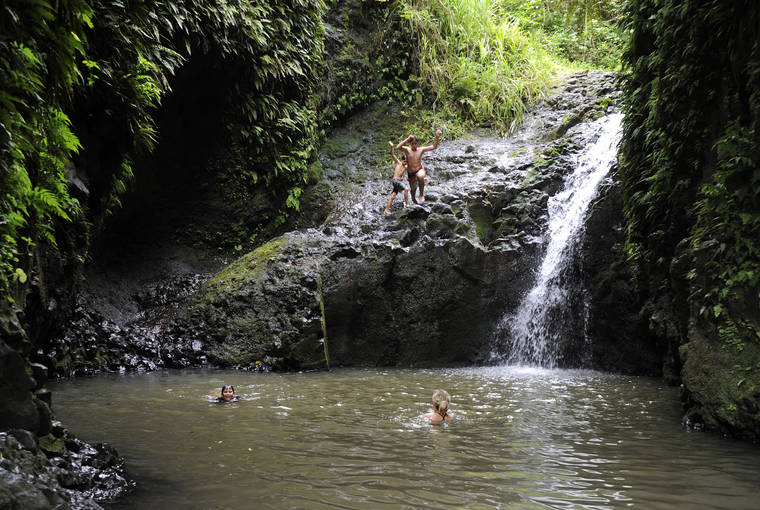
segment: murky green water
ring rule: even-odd
[[[450,370],[339,370],[328,373],[288,374],[257,374],[228,371],[168,371],[141,375],[105,376],[54,384],[54,412],[66,426],[88,442],[110,442],[126,457],[129,475],[138,482],[138,489],[117,504],[116,508],[274,508],[333,509],[463,508],[662,509],[668,508],[756,509],[760,500],[760,448],[709,434],[685,432],[681,427],[677,391],[653,379],[615,376],[591,372],[491,368]],[[419,424],[418,416],[429,409],[430,395],[439,386],[450,391],[455,422],[445,427]],[[224,382],[233,384],[246,401],[223,405],[210,402]]]

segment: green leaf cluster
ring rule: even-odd
[[[528,104],[542,95],[558,67],[556,61],[530,32],[522,29],[519,22],[504,12],[498,0],[423,0],[414,2],[403,1],[402,15],[407,19],[417,38],[414,56],[418,60],[419,75],[443,109],[453,111],[466,120],[476,124],[495,126],[499,131],[510,132],[517,126]]]
[[[549,48],[551,52],[571,61],[597,68],[615,70],[619,67],[626,33],[618,23],[622,9],[623,0],[503,0],[500,5],[501,10],[507,13],[526,27],[541,34],[542,44]]]
[[[79,78],[77,60],[85,54],[86,32],[92,25],[93,11],[88,2],[75,0],[52,3],[40,0],[34,2],[14,1],[4,2],[0,17],[0,236],[0,293],[3,297],[0,308],[23,299],[33,265],[40,266],[39,245],[43,242],[56,247],[55,225],[58,220],[69,221],[79,214],[79,203],[69,195],[65,170],[71,156],[81,148],[77,137],[72,133],[70,120],[62,108]],[[38,271],[37,282],[42,286],[42,272]]]
[[[756,126],[743,126],[737,119],[727,125],[724,134],[716,141],[717,170],[709,181],[702,184],[695,204],[696,222],[690,237],[690,250],[696,265],[690,274],[692,286],[692,302],[698,306],[697,314],[721,322],[737,322],[751,329],[760,329],[756,311],[758,298],[756,290],[760,281],[760,145],[760,137],[754,130]]]
[[[227,56],[227,63],[239,71],[227,111],[228,149],[223,177],[242,196],[246,196],[257,186],[265,186],[282,205],[280,214],[285,216],[291,211],[299,211],[300,190],[310,179],[309,166],[316,156],[318,140],[317,95],[317,78],[321,70],[323,45],[321,20],[326,7],[322,0],[302,0],[294,2],[241,2],[237,8],[236,21],[241,15],[246,21],[244,30],[234,38],[240,43],[232,45],[235,53]]]
[[[325,58],[320,77],[320,90],[319,113],[320,127],[326,132],[333,126],[343,121],[349,115],[378,100],[392,100],[401,104],[417,105],[423,91],[415,75],[414,61],[409,53],[413,38],[408,25],[401,18],[401,4],[396,1],[365,1],[359,2],[335,1],[324,18],[325,34]]]
[[[101,225],[105,217],[117,210],[134,177],[135,163],[161,141],[156,121],[163,97],[171,91],[172,78],[192,59],[205,59],[209,74],[224,69],[231,81],[225,103],[227,166],[247,183],[266,185],[286,209],[298,210],[300,193],[316,150],[316,81],[322,60],[322,17],[325,10],[324,0],[213,0],[162,2],[110,0],[8,0],[0,11],[0,237],[0,292],[11,302],[20,300],[29,285],[43,283],[39,249],[63,249],[60,238],[67,238],[66,249],[80,261],[86,256],[87,235],[72,239],[71,231]],[[75,176],[80,184],[76,190],[71,183]]]
[[[642,288],[653,298],[664,293],[678,295],[682,286],[686,288],[685,298],[673,308],[688,307],[690,319],[698,323],[722,325],[717,339],[727,345],[739,345],[741,338],[756,342],[759,321],[757,286],[760,276],[760,150],[760,53],[759,38],[760,7],[750,2],[681,2],[673,0],[628,0],[625,10],[626,27],[632,34],[625,51],[625,115],[620,170],[628,226],[628,250],[637,268]]]
[[[399,0],[402,16],[407,20],[416,40],[413,56],[417,61],[421,81],[431,92],[437,108],[445,112],[451,112],[472,124],[491,126],[504,133],[511,132],[520,122],[528,104],[541,97],[558,72],[573,67],[595,67],[618,68],[624,32],[616,24],[620,6],[617,0],[592,1],[588,0],[425,0],[418,1]]]

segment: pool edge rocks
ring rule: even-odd
[[[91,445],[73,436],[58,422],[53,422],[51,433],[40,437],[24,429],[13,429],[0,433],[0,508],[22,508],[49,509],[57,508],[100,509],[100,504],[113,500],[132,488],[133,484],[124,477],[123,460],[111,446],[102,443]]]

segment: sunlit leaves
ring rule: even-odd
[[[3,28],[0,38],[0,159],[0,236],[3,240],[0,246],[0,290],[4,300],[0,307],[21,296],[28,277],[31,252],[38,243],[47,243],[55,247],[54,225],[57,220],[69,221],[78,211],[78,203],[70,197],[64,170],[69,158],[81,148],[78,140],[71,130],[69,120],[61,108],[79,79],[78,64],[85,52],[86,38],[85,31],[92,26],[92,9],[89,2],[82,0],[32,1],[6,1],[0,14],[0,24]]]

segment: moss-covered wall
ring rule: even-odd
[[[627,254],[646,302],[641,311],[649,318],[651,331],[671,346],[670,352],[678,353],[675,368],[680,368],[688,421],[756,440],[760,439],[760,312],[757,289],[760,276],[760,158],[757,151],[760,144],[760,6],[754,2],[699,2],[628,0],[625,19],[633,34],[625,55],[625,120],[620,173],[628,228]]]

